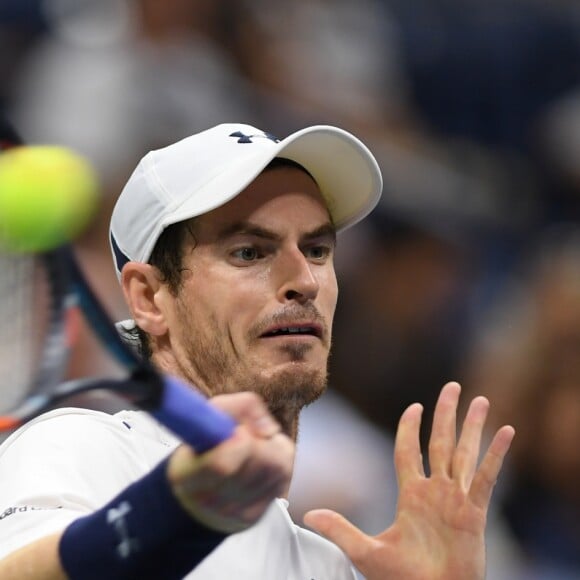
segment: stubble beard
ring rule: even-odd
[[[281,425],[284,432],[294,439],[297,434],[298,421],[300,413],[304,407],[317,400],[326,391],[327,381],[327,370],[322,371],[303,368],[300,362],[296,361],[285,366],[285,368],[276,372],[269,378],[258,376],[253,379],[253,386],[249,385],[248,390],[252,390],[260,394],[266,402],[271,413]]]
[[[283,350],[290,362],[282,368],[271,372],[251,360],[242,360],[236,356],[235,349],[227,350],[214,333],[195,332],[195,330],[184,338],[184,347],[188,365],[181,369],[183,376],[209,396],[246,391],[252,391],[262,396],[272,414],[280,424],[284,432],[291,437],[296,437],[299,414],[304,407],[318,399],[325,391],[327,384],[327,364],[319,369],[306,367],[303,361],[311,347],[307,345],[286,345]],[[188,324],[188,328],[196,328]]]

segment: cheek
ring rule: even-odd
[[[328,300],[332,305],[333,311],[336,306],[338,295],[338,282],[335,270],[332,268],[327,271],[321,281],[321,290],[328,296]]]
[[[332,322],[337,305],[338,295],[338,285],[336,276],[334,271],[327,274],[322,278],[320,280],[320,289],[318,302],[318,306],[330,326],[332,326]]]
[[[209,331],[217,334],[225,340],[228,335],[235,341],[244,336],[249,326],[258,315],[264,300],[264,291],[260,284],[256,284],[256,277],[252,280],[237,279],[225,280],[213,280],[190,289],[190,296],[196,297],[188,300],[188,307],[191,314],[189,320],[191,324],[201,324],[207,327]]]
[[[195,276],[183,287],[177,301],[176,318],[176,324],[187,326],[186,332],[194,333],[196,329],[206,328],[215,330],[216,326],[221,330],[222,324],[221,320],[224,315],[224,307],[228,306],[227,294],[222,286],[209,281],[207,277],[205,279]]]

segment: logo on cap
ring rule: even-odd
[[[271,134],[267,133],[259,134],[247,135],[240,131],[237,131],[229,135],[231,137],[238,137],[238,143],[253,143],[252,138],[266,138],[276,143],[280,142],[280,139]]]

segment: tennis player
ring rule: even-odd
[[[240,406],[239,397],[251,397],[243,434],[248,443],[243,450],[230,441],[199,459],[145,415],[131,412],[113,415],[66,409],[38,419],[10,440],[0,452],[0,496],[7,506],[0,518],[0,577],[25,578],[21,570],[30,564],[31,578],[45,578],[49,565],[31,558],[43,546],[54,577],[91,578],[143,578],[337,580],[354,579],[353,563],[368,579],[483,578],[485,571],[484,523],[493,487],[514,434],[511,427],[500,428],[478,466],[481,437],[489,403],[482,397],[473,400],[456,443],[456,412],[460,388],[455,382],[444,386],[436,408],[429,451],[430,476],[424,474],[418,437],[422,407],[413,404],[402,416],[394,447],[400,494],[396,521],[380,535],[371,538],[336,514],[322,509],[308,513],[306,521],[320,536],[291,522],[282,488],[287,460],[273,463],[277,448],[290,455],[286,438],[297,438],[300,410],[324,393],[338,287],[334,267],[337,232],[362,220],[377,204],[383,184],[375,158],[357,138],[340,129],[323,126],[306,128],[281,141],[249,125],[225,123],[144,156],[120,195],[112,216],[110,238],[116,269],[133,319],[122,326],[127,336],[158,368],[187,380],[221,405]],[[263,399],[276,422],[258,406]]]

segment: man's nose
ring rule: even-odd
[[[299,249],[294,250],[284,254],[277,265],[278,270],[277,275],[279,279],[278,290],[278,298],[280,302],[284,302],[292,300],[302,303],[312,300],[317,296],[319,289],[319,282],[314,273],[313,266]]]

